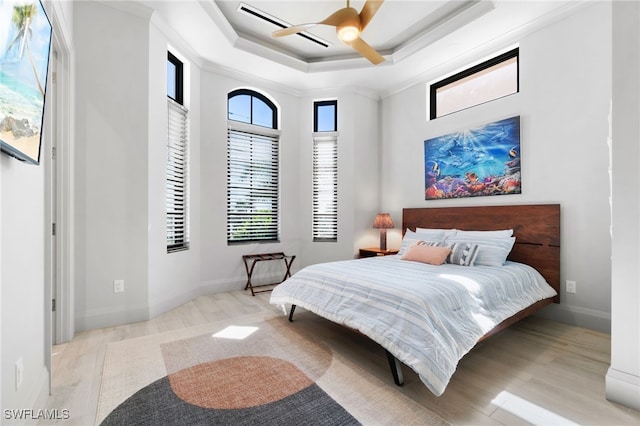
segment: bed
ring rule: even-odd
[[[556,204],[528,205],[430,208],[408,208],[403,210],[403,242],[399,255],[330,262],[305,267],[273,290],[270,303],[290,307],[288,320],[292,321],[295,307],[300,306],[320,316],[364,334],[385,348],[395,383],[403,384],[401,364],[405,364],[414,370],[430,391],[439,396],[444,392],[460,359],[480,341],[500,331],[551,303],[559,303],[560,267],[560,206]],[[442,246],[458,251],[458,244],[466,247],[464,262],[449,263],[450,255],[444,263],[405,260],[410,253],[443,251]],[[492,259],[495,242],[507,258]],[[469,252],[473,252],[475,264],[463,265],[470,262]],[[503,234],[512,230],[513,237]]]

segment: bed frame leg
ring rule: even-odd
[[[387,350],[385,350],[390,367],[393,377],[394,381],[397,386],[403,386],[404,382],[400,361],[392,354]]]
[[[296,306],[295,304],[292,304],[289,315],[289,322],[293,322],[293,316]]]

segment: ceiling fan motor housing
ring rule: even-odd
[[[349,42],[355,40],[359,36],[361,29],[360,17],[358,12],[354,8],[349,7],[342,9],[340,19],[341,20],[340,24],[336,26],[336,30],[339,38],[345,42]]]

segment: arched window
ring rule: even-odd
[[[279,240],[279,132],[277,128],[277,107],[265,96],[249,89],[240,89],[228,93],[227,181],[227,244],[254,242],[273,242]]]
[[[277,107],[267,97],[260,93],[247,89],[238,89],[228,93],[228,119],[241,122],[274,129],[278,129],[277,116]]]

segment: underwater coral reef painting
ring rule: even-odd
[[[430,139],[424,140],[425,180],[425,200],[511,194],[521,194],[520,145],[520,117],[516,116],[474,128]]]

